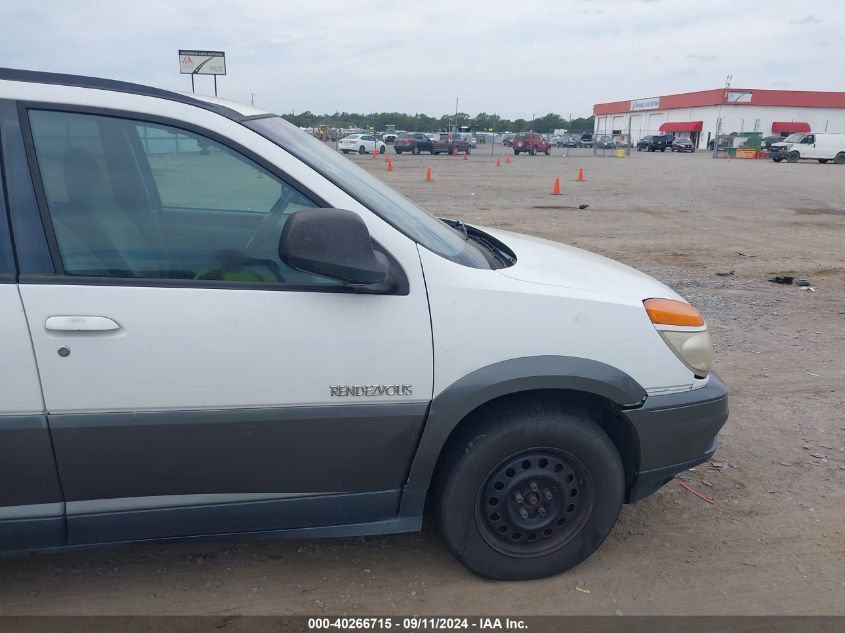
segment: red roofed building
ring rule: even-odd
[[[707,147],[718,131],[723,134],[734,132],[759,132],[765,135],[787,135],[794,132],[832,132],[845,133],[845,92],[832,92],[719,88],[711,90],[597,104],[593,108],[596,135],[614,135],[631,133],[632,141],[636,142],[644,136],[662,133],[688,137],[700,148]]]

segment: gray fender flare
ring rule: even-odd
[[[461,378],[433,398],[417,450],[413,459],[400,506],[400,515],[422,515],[425,498],[439,455],[450,434],[467,415],[480,406],[499,397],[527,391],[547,389],[567,390],[593,394],[607,399],[621,407],[640,405],[648,395],[643,387],[627,374],[607,364],[583,358],[555,356],[535,356],[507,360],[481,368]]]

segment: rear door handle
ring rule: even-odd
[[[52,331],[110,331],[120,329],[119,324],[110,318],[101,316],[61,316],[57,315],[48,317],[45,324],[46,329]]]

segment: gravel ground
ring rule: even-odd
[[[703,311],[717,341],[717,368],[730,386],[732,413],[715,459],[680,477],[715,502],[709,505],[673,482],[645,501],[624,508],[619,524],[599,551],[576,569],[552,579],[519,583],[495,583],[475,578],[451,558],[436,532],[375,538],[314,541],[168,543],[0,560],[0,614],[493,614],[845,614],[845,289],[845,167],[815,164],[777,165],[767,161],[713,160],[708,155],[636,154],[626,159],[585,156],[517,157],[497,168],[489,148],[479,147],[469,159],[400,155],[389,173],[380,159],[350,157],[437,214],[567,242],[628,263],[668,283]],[[782,273],[811,280],[814,292],[767,281]],[[555,176],[561,177],[562,196],[549,196]],[[423,183],[425,167],[432,167],[433,183]],[[586,183],[575,182],[578,167],[585,169]]]

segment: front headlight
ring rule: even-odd
[[[711,369],[713,360],[713,350],[712,339],[709,331],[705,330],[692,332],[684,331],[660,331],[660,335],[682,362],[698,377],[705,377]]]
[[[711,368],[713,360],[713,350],[712,339],[702,315],[696,309],[686,302],[667,299],[648,299],[643,302],[650,319],[663,339],[683,364],[698,377],[706,377]]]

